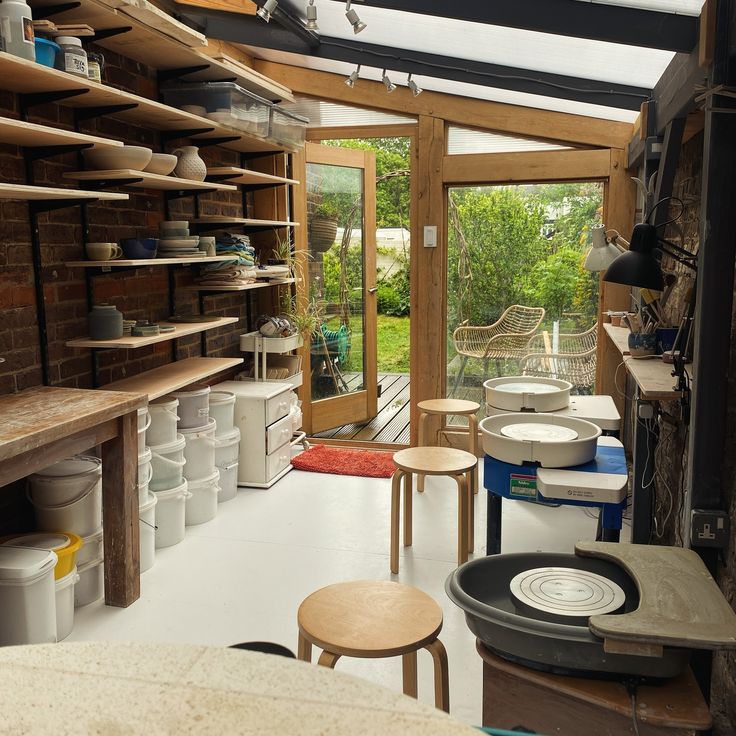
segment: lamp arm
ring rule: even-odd
[[[658,237],[660,245],[660,249],[678,262],[688,267],[697,272],[697,266],[693,261],[698,257],[676,244]]]
[[[623,253],[629,247],[629,243],[626,239],[621,236],[619,232],[614,229],[608,229],[605,234],[608,242],[612,244],[619,249],[619,251]],[[622,244],[625,246],[624,248]]]

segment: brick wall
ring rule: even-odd
[[[48,332],[50,380],[51,384],[85,388],[92,387],[92,351],[65,347],[65,340],[86,336],[87,288],[85,269],[67,269],[65,261],[84,259],[81,207],[71,207],[40,215],[39,228],[42,247],[42,273]],[[7,362],[0,364],[0,393],[18,391],[42,383],[41,362],[27,204],[23,202],[4,202],[0,204],[0,354]],[[117,271],[91,278],[94,303],[113,303],[128,318],[162,319],[169,315],[167,267],[156,267]],[[87,205],[90,241],[114,241],[128,237],[156,235],[159,221],[164,218],[165,202],[163,192],[130,192],[129,201],[94,203]],[[171,362],[173,343],[165,342],[142,349],[100,351],[98,360],[100,385]],[[156,98],[155,73],[138,63],[105,51],[105,82],[148,98]],[[82,122],[81,131],[169,152],[175,145],[161,146],[159,132],[111,118]],[[43,160],[33,165],[36,185],[69,186],[62,173],[83,168],[76,153]],[[238,339],[246,324],[242,323],[206,333],[209,356],[239,356]],[[195,275],[196,266],[175,267],[176,309],[181,314],[199,312],[198,293],[186,290]],[[237,192],[201,195],[200,214],[242,216],[241,194]],[[205,313],[245,318],[247,292],[205,298]],[[72,130],[74,121],[71,108],[50,104],[32,108],[29,121]],[[11,183],[25,183],[25,171],[19,148],[0,145],[0,180]],[[207,147],[200,152],[209,165],[239,165],[238,154],[216,147]],[[177,353],[180,358],[200,355],[200,335],[177,340]],[[15,96],[0,90],[0,115],[17,119],[20,114]],[[188,219],[193,216],[193,198],[171,201],[171,218]]]

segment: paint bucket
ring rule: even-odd
[[[92,562],[100,562],[104,557],[103,529],[99,529],[95,533],[83,538],[83,543],[81,548],[77,554],[76,561],[76,565],[79,573],[81,568]]]
[[[215,468],[216,430],[216,421],[210,417],[204,427],[190,429],[182,429],[181,433],[185,439],[184,455],[186,462],[184,469],[184,476],[188,481],[192,481],[211,477]]]
[[[175,392],[171,395],[176,397],[179,401],[179,419],[178,426],[180,432],[183,429],[191,429],[201,427],[207,424],[209,417],[209,401],[210,387],[206,385],[196,385],[187,390]]]
[[[74,588],[74,604],[76,608],[92,603],[100,599],[104,594],[104,562],[100,557],[77,567],[79,578]]]
[[[225,435],[232,431],[234,424],[234,414],[236,397],[234,393],[221,391],[210,392],[209,399],[209,417],[215,419],[217,428],[216,433],[218,437]]]
[[[138,455],[138,481],[137,485],[139,497],[139,506],[147,501],[148,494],[148,487],[153,474],[153,470],[151,462],[152,454],[150,448],[146,447],[143,453]]]
[[[146,502],[139,507],[140,543],[140,572],[143,573],[152,567],[155,561],[155,533],[156,529],[155,510],[157,503],[157,496],[151,492]]]
[[[240,432],[237,427],[226,434],[217,437],[215,449],[215,464],[220,474],[220,493],[218,497],[219,503],[235,498],[237,494],[237,473],[240,442]]]
[[[188,482],[190,496],[187,500],[186,505],[185,524],[189,526],[201,524],[214,519],[217,513],[218,497],[220,491],[219,480],[219,472],[216,468],[211,475],[205,478]]]
[[[176,488],[155,492],[157,502],[155,516],[155,549],[172,546],[181,542],[185,535],[185,523],[186,503],[191,494],[188,490],[188,485],[186,479]]]
[[[177,423],[179,418],[176,412],[180,402],[174,397],[168,396],[157,399],[149,404],[150,424],[146,433],[146,445],[151,446],[165,445],[177,440]]]
[[[2,546],[0,550],[0,626],[0,646],[48,643],[56,642],[56,624],[54,570],[58,558],[53,551],[33,548]]]
[[[73,629],[74,618],[75,598],[74,594],[75,584],[79,581],[79,577],[76,566],[71,572],[56,581],[55,586],[56,618],[56,633],[57,641],[61,641],[67,638]]]
[[[144,454],[146,446],[146,432],[152,420],[147,408],[142,408],[137,410],[138,422],[138,456]]]
[[[182,483],[185,461],[184,452],[186,443],[183,435],[178,434],[175,442],[150,447],[152,455],[152,473],[149,485],[150,490],[161,491],[179,487]]]
[[[102,525],[101,462],[97,457],[77,456],[59,462],[29,477],[28,497],[33,505],[38,529],[47,531],[68,530],[82,537],[95,533]]]

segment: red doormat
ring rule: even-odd
[[[391,478],[396,468],[393,462],[393,453],[331,447],[324,445],[316,445],[293,458],[291,464],[296,469],[313,472],[343,475],[380,478]]]

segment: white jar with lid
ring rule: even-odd
[[[0,5],[0,48],[8,53],[35,62],[35,44],[32,15],[31,9],[25,0],[1,0]]]
[[[88,78],[88,59],[86,51],[82,48],[82,44],[80,38],[69,36],[59,36],[54,40],[61,47],[56,57],[56,68],[75,75]]]

